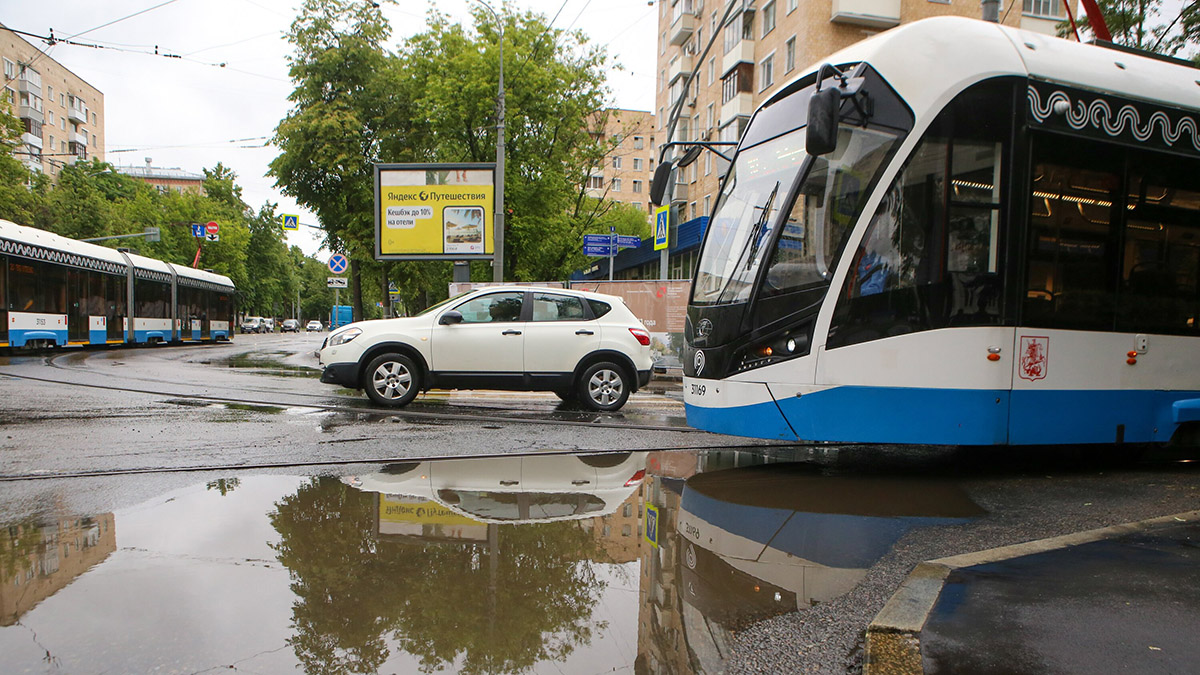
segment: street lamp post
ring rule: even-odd
[[[499,50],[500,54],[497,110],[497,133],[496,166],[497,182],[495,191],[494,218],[494,240],[493,281],[504,282],[504,225],[505,221],[504,200],[505,170],[505,105],[503,44],[504,30],[502,17],[489,5],[482,0],[474,0],[480,5],[489,11],[495,19],[499,30]]]

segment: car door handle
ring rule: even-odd
[[[589,484],[590,482],[589,480],[577,479],[579,480],[574,480],[572,481],[572,485],[580,486]]]
[[[585,329],[581,329],[576,331],[575,332],[576,335],[594,335],[594,331],[589,330]]]
[[[498,482],[502,486],[511,486],[518,485],[520,481],[514,480],[502,480]]]
[[[511,329],[509,329],[502,332],[502,335],[521,335],[522,331]]]

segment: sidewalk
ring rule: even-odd
[[[1181,514],[921,563],[867,629],[866,675],[934,673],[1009,674],[1034,673],[1191,673],[1200,669],[1200,510]]]

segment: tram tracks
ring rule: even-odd
[[[253,406],[281,406],[287,408],[305,408],[323,412],[360,415],[373,415],[420,421],[461,421],[485,424],[523,424],[693,433],[705,433],[681,424],[658,424],[639,422],[624,414],[608,415],[581,411],[553,410],[548,418],[542,411],[508,409],[489,406],[470,406],[455,402],[452,409],[441,411],[415,409],[411,406],[401,409],[372,407],[360,399],[324,394],[270,391],[259,397],[232,394],[245,389],[216,383],[173,382],[124,374],[119,378],[141,384],[115,383],[113,373],[99,373],[96,369],[62,362],[79,357],[78,353],[51,355],[45,359],[47,365],[58,370],[99,377],[104,381],[77,381],[14,372],[9,368],[0,367],[0,374],[22,380],[51,384],[157,396],[216,404],[229,404]],[[189,388],[203,386],[210,393],[197,393]],[[232,392],[228,393],[211,392],[215,389]],[[447,403],[436,403],[441,406],[452,407]]]

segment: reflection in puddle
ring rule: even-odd
[[[0,654],[17,669],[45,669],[46,658],[65,671],[198,671],[215,667],[278,672],[600,672],[721,672],[728,631],[765,616],[801,609],[848,591],[908,529],[956,522],[982,513],[956,486],[931,482],[822,476],[799,464],[770,464],[748,451],[517,455],[399,463],[346,477],[227,476],[167,494],[141,505],[92,518],[34,516],[0,530]]]

